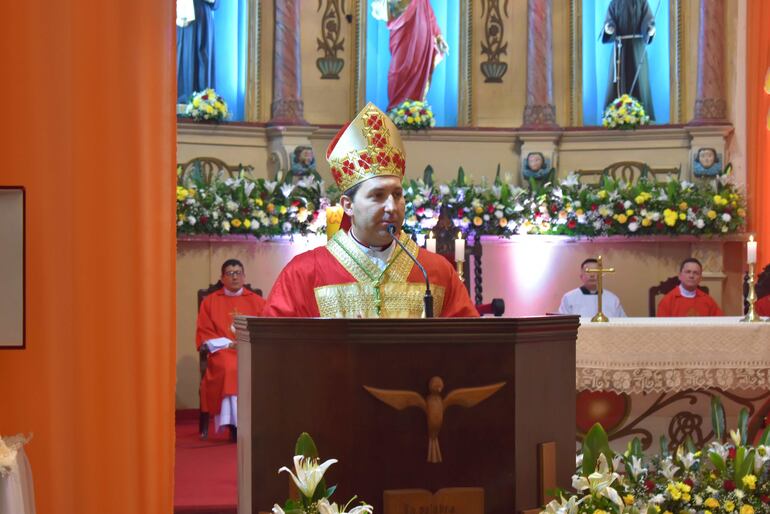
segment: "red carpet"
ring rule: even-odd
[[[213,421],[209,429],[209,440],[201,441],[198,434],[198,410],[177,411],[176,424],[176,451],[175,474],[174,509],[175,514],[235,514],[237,510],[237,449],[236,444],[229,442],[229,431],[225,429],[218,433],[214,432]]]

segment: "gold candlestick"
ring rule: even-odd
[[[464,266],[464,261],[456,261],[456,268],[458,276],[460,280],[460,281],[464,281],[464,274],[463,270]]]
[[[755,282],[754,263],[749,263],[749,273],[748,282],[749,290],[747,299],[749,306],[747,314],[739,321],[744,322],[758,322],[762,321],[760,317],[756,312],[755,307],[755,303],[757,299],[755,288]]]
[[[597,267],[593,269],[586,269],[586,272],[591,273],[598,273],[598,286],[597,291],[598,295],[597,300],[597,314],[591,318],[591,322],[608,322],[609,320],[602,311],[603,280],[603,273],[611,273],[615,271],[614,268],[604,268],[602,262],[602,257],[600,254],[597,259]]]

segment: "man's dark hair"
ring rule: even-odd
[[[581,271],[582,271],[586,264],[593,263],[598,265],[598,260],[594,258],[587,258],[581,263],[580,267]]]
[[[245,269],[242,263],[242,262],[237,259],[228,259],[222,264],[221,269],[221,274],[223,275],[225,271],[226,268],[232,266],[238,266],[243,270]]]
[[[362,183],[363,182],[359,182],[359,183],[353,186],[344,192],[343,195],[347,196],[348,197],[353,201],[355,200],[355,196],[359,190]]]
[[[688,258],[684,259],[680,265],[679,272],[681,272],[686,264],[689,263],[696,263],[702,271],[703,267],[701,263],[698,259],[690,257],[691,258]]]

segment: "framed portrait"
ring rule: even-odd
[[[0,297],[0,349],[24,349],[26,344],[25,337],[25,189],[20,186],[0,186],[0,255],[0,289],[3,293]]]

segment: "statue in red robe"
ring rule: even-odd
[[[390,119],[370,102],[355,119],[335,136],[327,152],[332,175],[343,194],[339,202],[350,222],[348,231],[340,230],[330,238],[326,246],[298,255],[283,269],[271,291],[263,315],[280,317],[415,318],[424,315],[425,282],[422,273],[409,256],[393,239],[389,230],[391,226],[402,245],[426,268],[434,300],[433,307],[435,316],[452,317],[474,317],[479,316],[465,287],[450,264],[443,257],[419,248],[401,229],[404,220],[405,206],[402,184],[405,167],[404,151],[398,130]]]
[[[447,52],[447,46],[442,36],[429,0],[379,0],[372,3],[372,13],[375,18],[386,22],[390,34],[389,45],[391,56],[388,78],[388,111],[406,100],[425,100],[433,70]]]

